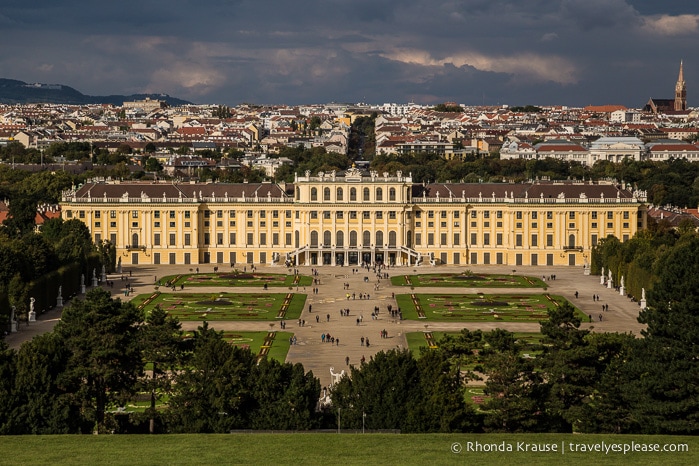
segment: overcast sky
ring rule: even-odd
[[[161,92],[195,102],[234,105],[241,103],[291,104],[337,102],[414,102],[428,105],[452,100],[462,104],[559,105],[618,104],[639,108],[651,97],[672,99],[680,62],[683,58],[689,106],[699,106],[699,0],[183,0],[0,0],[0,76],[30,82],[65,84],[91,95]]]

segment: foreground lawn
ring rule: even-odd
[[[397,286],[430,287],[495,288],[506,288],[510,287],[525,288],[545,288],[546,284],[540,278],[518,275],[488,274],[476,274],[468,272],[458,274],[456,273],[441,273],[409,275],[399,275],[391,277],[391,284]]]
[[[396,296],[397,305],[401,309],[404,319],[425,319],[431,321],[495,322],[499,321],[508,322],[538,322],[548,319],[548,310],[567,302],[563,297],[544,294],[518,295],[500,294],[401,294]],[[583,321],[587,321],[587,316],[578,310],[578,315]]]
[[[151,294],[138,295],[131,301],[137,306],[148,312],[158,305],[171,315],[176,317],[181,321],[204,321],[259,320],[298,319],[303,309],[306,298],[306,294],[284,293],[217,293],[213,294],[184,292],[165,293],[155,292]]]
[[[500,435],[496,434],[366,434],[356,433],[260,434],[222,435],[150,435],[18,436],[0,437],[0,447],[4,452],[0,464],[60,464],[64,465],[105,464],[121,465],[146,464],[256,464],[349,465],[390,464],[410,465],[453,464],[457,465],[472,464],[482,465],[503,464],[534,465],[546,464],[569,465],[589,464],[602,465],[658,465],[699,463],[699,439],[695,437],[545,434]],[[681,452],[623,452],[623,447],[632,448],[666,448],[688,450]],[[557,451],[531,452],[535,447],[553,449]],[[612,445],[622,452],[604,451]],[[571,448],[593,450],[575,453]]]
[[[312,277],[303,275],[242,272],[237,270],[232,272],[204,273],[175,275],[163,277],[157,282],[161,286],[170,287],[175,286],[179,289],[183,284],[185,288],[192,287],[262,287],[266,285],[270,287],[310,286],[313,282]]]

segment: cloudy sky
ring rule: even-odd
[[[454,101],[468,105],[491,104],[584,105],[614,103],[639,108],[651,97],[672,99],[680,62],[683,58],[689,106],[699,106],[699,0],[365,0],[0,0],[0,76],[30,82],[61,83],[92,95],[162,92],[198,103],[237,104],[244,102],[286,104],[337,102],[414,102],[426,104]]]

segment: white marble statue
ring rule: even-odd
[[[642,300],[646,300],[646,295],[645,288],[642,288],[642,292],[641,297]]]

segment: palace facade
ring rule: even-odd
[[[591,248],[601,239],[612,234],[624,242],[646,226],[646,194],[609,183],[575,182],[482,183],[475,184],[453,183],[415,184],[410,175],[367,172],[353,168],[344,172],[297,175],[293,184],[254,183],[90,182],[64,193],[61,205],[63,218],[83,220],[96,242],[107,240],[116,245],[118,259],[124,264],[217,264],[320,265],[351,266],[376,263],[396,265],[461,265],[476,264],[581,266],[589,260]]]

